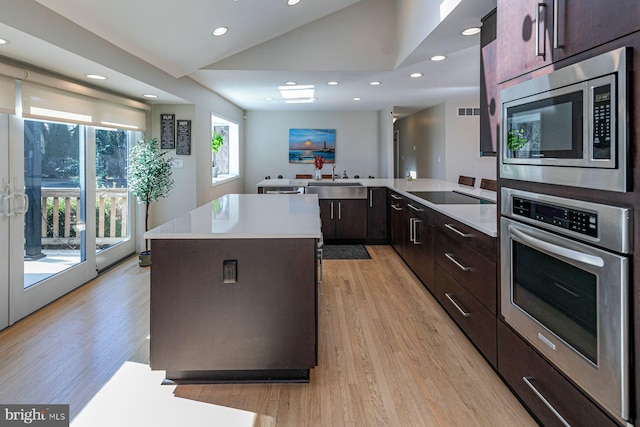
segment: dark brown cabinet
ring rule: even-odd
[[[435,296],[451,317],[493,366],[497,366],[496,324],[497,304],[496,239],[467,226],[440,213],[435,214]]]
[[[405,216],[404,217],[405,225],[408,229],[408,241],[405,242],[405,252],[404,250],[405,261],[416,275],[429,290],[433,291],[434,282],[433,278],[434,272],[434,242],[433,219],[433,211],[428,208],[413,201],[409,200],[406,204]]]
[[[434,213],[432,209],[394,192],[389,192],[388,202],[389,206],[390,243],[416,275],[429,290],[433,291],[434,257],[434,238],[433,221]]]
[[[434,295],[449,315],[495,369],[497,365],[496,324],[497,320],[495,315],[488,310],[477,298],[442,268],[439,263],[435,263],[435,286]]]
[[[523,340],[502,322],[498,321],[497,331],[498,341],[498,371],[512,389],[544,426],[557,426],[572,425],[601,427],[618,425],[603,412],[555,369]]]
[[[497,0],[497,26],[498,82],[503,82],[552,63],[553,0],[525,0],[517,1],[509,0]]]
[[[499,106],[499,95],[497,73],[497,50],[496,27],[496,19],[497,15],[495,9],[482,19],[481,45],[480,58],[480,156],[496,156],[498,144]]]
[[[364,241],[367,236],[367,200],[351,199],[332,200],[322,199],[319,202],[321,215],[323,238],[326,240],[345,240]]]
[[[569,0],[525,0],[516,2],[509,0],[497,0],[498,82],[504,82],[558,61],[586,51],[640,30],[640,3],[636,0],[620,0],[614,4],[606,0],[573,1]]]
[[[276,379],[290,380],[290,375],[308,376],[308,371],[317,364],[317,324],[316,239],[275,239],[152,239],[153,263],[150,275],[151,288],[150,307],[150,364],[153,370],[166,370],[168,379],[190,381],[230,381]],[[224,260],[235,260],[237,273],[234,283],[224,281]]]
[[[405,258],[404,254],[407,240],[408,240],[408,231],[405,227],[405,217],[406,203],[405,198],[393,192],[389,192],[388,204],[389,208],[388,210],[390,233],[390,242],[392,246],[403,259]]]
[[[640,2],[636,0],[618,0],[614,4],[606,0],[575,1],[569,0],[554,0],[554,8],[555,22],[553,36],[553,62],[557,61],[587,50],[634,32],[640,30]]]
[[[367,242],[380,244],[387,242],[387,189],[383,187],[379,188],[368,188],[367,213]]]

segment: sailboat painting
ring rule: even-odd
[[[289,130],[289,163],[314,163],[314,156],[322,156],[325,163],[335,163],[335,155],[336,133],[336,129],[295,129],[293,128]]]

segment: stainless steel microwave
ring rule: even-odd
[[[627,48],[620,48],[504,89],[500,92],[501,112],[500,177],[504,178],[612,191],[625,192],[629,190],[627,103],[628,98],[627,83],[629,52]]]

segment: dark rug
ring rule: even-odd
[[[364,245],[323,245],[323,259],[327,260],[334,259],[369,259],[371,258]]]

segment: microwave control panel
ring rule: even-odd
[[[585,211],[563,207],[519,197],[513,197],[513,214],[558,227],[564,229],[588,236],[598,238],[598,219],[597,214]]]
[[[593,88],[593,98],[592,102],[593,108],[593,133],[592,137],[593,151],[593,158],[597,160],[607,160],[611,159],[612,153],[611,147],[612,129],[612,107],[611,84],[605,85]]]

